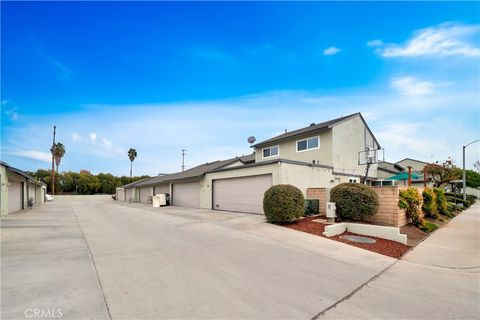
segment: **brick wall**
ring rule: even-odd
[[[381,187],[372,187],[375,192],[377,193],[380,205],[377,214],[373,217],[365,221],[380,225],[400,227],[409,223],[409,222],[406,216],[405,210],[398,207],[399,195],[400,190],[409,188],[405,186],[385,186]],[[327,194],[330,190],[325,188],[307,188],[307,199],[320,199],[320,215],[326,215],[326,203],[329,197]],[[420,194],[423,190],[423,188],[417,188]]]
[[[376,224],[383,225],[399,227],[403,226],[409,223],[406,214],[405,210],[398,207],[399,195],[400,190],[409,188],[406,186],[384,186],[382,187],[372,187],[375,192],[377,193],[380,205],[377,214],[373,217],[367,220],[368,221]],[[417,188],[420,194],[423,192],[423,188]]]
[[[319,211],[321,215],[326,215],[326,200],[327,202],[326,188],[307,188],[307,199],[313,199],[311,200],[318,199],[319,201]]]

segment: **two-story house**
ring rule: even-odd
[[[343,182],[358,182],[366,177],[366,166],[363,158],[367,155],[375,155],[380,146],[360,113],[350,115],[317,124],[313,123],[304,128],[288,132],[253,145],[254,151],[253,155],[204,164],[179,173],[151,178],[140,182],[128,185],[133,201],[145,202],[149,196],[160,193],[170,193],[172,205],[207,209],[259,213],[263,213],[263,194],[270,186],[278,184],[290,184],[296,186],[306,195],[307,188],[318,187],[332,187]],[[367,179],[376,179],[377,166],[375,162],[369,167]]]

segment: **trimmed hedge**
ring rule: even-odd
[[[378,196],[372,188],[363,184],[355,183],[343,183],[334,187],[330,192],[330,201],[335,202],[336,204],[336,214],[340,219],[363,220],[376,214],[379,206]]]
[[[422,210],[426,216],[434,219],[438,219],[437,197],[435,193],[432,189],[426,187],[422,193],[423,199]]]
[[[303,216],[304,212],[304,197],[301,191],[297,188],[291,185],[287,185],[275,185],[271,187],[265,192],[263,202],[263,207],[266,218],[268,222],[276,224],[285,224],[295,222]]]

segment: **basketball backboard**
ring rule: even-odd
[[[373,164],[381,162],[384,162],[384,149],[369,149],[371,150],[366,150],[358,152],[358,164],[361,165]]]

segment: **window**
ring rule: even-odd
[[[348,179],[350,184],[351,183],[359,183],[360,181],[360,179],[356,177],[350,177]]]
[[[320,140],[318,136],[316,137],[314,137],[302,140],[298,140],[297,143],[297,152],[305,151],[310,150],[317,149],[319,148]]]
[[[262,151],[263,158],[265,158],[277,156],[279,155],[279,146],[271,146],[273,147],[265,148]]]

